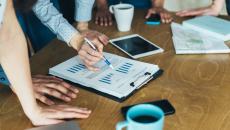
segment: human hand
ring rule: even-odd
[[[67,105],[55,105],[44,108],[40,107],[37,109],[31,114],[27,115],[33,124],[34,125],[36,126],[47,125],[55,124],[59,123],[64,122],[65,119],[70,119],[79,118],[83,119],[88,118],[91,112],[91,111],[86,108],[75,107]]]
[[[103,7],[98,7],[96,12],[95,19],[95,23],[101,26],[111,26],[113,23],[112,19],[112,15],[109,11],[108,7],[106,6],[101,6]]]
[[[168,11],[161,7],[154,7],[149,9],[147,14],[145,18],[147,19],[150,18],[151,15],[154,14],[158,13],[159,14],[161,18],[161,22],[164,23],[168,23],[172,22],[173,19],[171,15]]]
[[[72,99],[77,97],[78,89],[77,89],[73,86],[65,82],[61,79],[52,76],[36,75],[32,77],[33,87],[35,94],[36,99],[41,101],[42,102],[48,105],[52,105],[56,104],[45,95],[52,96],[61,100],[68,102]]]
[[[73,48],[78,51],[79,56],[80,58],[84,63],[89,70],[93,71],[97,71],[100,69],[93,66],[93,65],[102,59],[103,55],[103,47],[108,44],[109,39],[107,36],[96,31],[90,30],[88,30],[83,32],[82,31],[81,35],[76,35],[76,37],[72,38],[71,42],[70,43]],[[90,40],[94,44],[98,51],[96,51],[90,47],[91,46],[84,42],[84,37]],[[80,40],[81,44],[79,46],[79,42]]]
[[[182,17],[190,16],[194,16],[209,15],[216,16],[218,15],[220,11],[219,10],[214,7],[216,6],[210,6],[206,7],[200,8],[188,10],[183,10],[176,13],[176,15]]]

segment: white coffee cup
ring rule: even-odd
[[[122,32],[129,31],[131,29],[132,19],[133,21],[134,10],[134,6],[130,4],[124,4],[120,3],[122,4],[113,5],[109,6],[111,7],[109,8],[111,13],[115,15],[115,17],[117,24],[118,30]]]

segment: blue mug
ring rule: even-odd
[[[159,107],[149,104],[141,104],[133,107],[128,110],[126,117],[127,120],[125,121],[119,122],[116,126],[116,130],[121,130],[126,127],[127,129],[128,130],[163,130],[164,117],[164,113]]]

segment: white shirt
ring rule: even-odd
[[[6,7],[6,1],[8,0],[0,0],[0,29],[3,21],[4,12]]]
[[[167,10],[175,12],[188,9],[200,8],[201,7],[206,7],[212,4],[213,0],[165,0],[164,5],[164,6]],[[224,6],[220,14],[224,14],[223,15],[227,14],[226,7],[225,3]]]

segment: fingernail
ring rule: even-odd
[[[71,94],[72,99],[73,98],[76,98],[77,96],[77,95],[73,93],[74,94]]]
[[[79,92],[79,90],[75,88],[74,89],[75,92]]]
[[[67,97],[65,98],[67,101],[71,101],[71,99]]]

